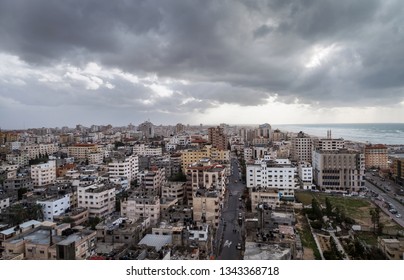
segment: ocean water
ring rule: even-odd
[[[283,131],[296,132],[302,131],[307,134],[325,138],[327,135],[327,130],[331,130],[332,138],[341,138],[348,140],[366,143],[376,144],[399,145],[404,145],[404,123],[375,123],[357,124],[351,123],[353,124],[307,124],[285,125],[272,125],[272,130],[277,128]]]

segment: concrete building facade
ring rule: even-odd
[[[281,198],[286,199],[294,199],[294,192],[298,185],[295,179],[296,171],[296,167],[293,166],[288,159],[278,159],[274,160],[261,160],[251,164],[247,164],[246,168],[247,170],[246,174],[246,178],[247,188],[260,187],[272,189],[277,189]]]
[[[379,168],[383,170],[385,170],[389,168],[388,163],[388,151],[387,146],[380,144],[376,144],[378,145],[366,145],[364,150],[365,158],[365,168],[368,169],[375,168]]]
[[[312,160],[313,143],[313,139],[307,135],[302,132],[299,132],[296,137],[292,138],[291,141],[291,155],[293,160],[296,161],[302,161],[311,162]]]
[[[136,155],[132,155],[127,157],[119,158],[114,158],[108,165],[108,173],[110,178],[118,178],[125,177],[129,182],[133,180],[136,180],[138,175],[139,169],[138,156]]]
[[[115,209],[115,186],[106,186],[102,184],[93,184],[88,186],[78,186],[78,208],[87,208],[89,211],[89,217],[98,217],[102,218],[112,213]]]
[[[53,222],[55,216],[61,215],[65,213],[66,211],[70,209],[70,196],[68,195],[63,195],[65,196],[56,197],[48,199],[40,200],[37,201],[37,204],[41,205],[44,218],[44,220]]]
[[[54,161],[49,161],[49,162],[41,164],[31,165],[31,177],[33,181],[33,185],[37,187],[50,185],[56,182],[56,162]]]
[[[317,150],[313,152],[313,178],[318,187],[325,191],[348,192],[348,193],[361,191],[364,187],[364,172],[365,168],[364,161],[364,156],[362,153],[341,149],[339,150]]]

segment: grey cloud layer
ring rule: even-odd
[[[156,109],[178,113],[216,106],[221,103],[248,105],[264,104],[268,98],[276,95],[279,101],[313,104],[320,106],[344,106],[394,104],[403,100],[404,72],[403,62],[404,56],[404,4],[400,1],[352,0],[332,1],[309,0],[293,1],[280,0],[264,1],[159,1],[155,0],[133,1],[83,1],[79,0],[55,1],[2,0],[0,4],[0,51],[16,55],[32,66],[49,67],[63,63],[84,67],[88,62],[96,62],[105,67],[114,68],[142,77],[154,72],[158,77],[190,81],[186,84],[175,83],[170,86],[174,93],[166,98],[156,98],[147,104],[143,102],[155,94],[146,86],[132,84],[116,78],[110,81],[116,88],[110,89],[103,87],[93,91],[86,91],[78,86],[63,90],[53,90],[31,80],[31,94],[26,98],[22,89],[15,85],[2,88],[0,94],[34,105],[39,95],[48,97],[55,96],[52,102],[74,104],[84,100],[90,104],[110,106],[132,106],[135,110],[146,111]],[[328,48],[328,52],[321,57],[313,58],[314,53]]]

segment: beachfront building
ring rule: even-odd
[[[378,168],[384,170],[388,169],[388,151],[387,146],[380,144],[376,144],[378,145],[366,145],[364,150],[365,158],[365,168],[367,169],[371,169]]]
[[[320,189],[324,191],[339,192],[345,193],[358,192],[364,189],[364,172],[365,168],[364,161],[364,154],[354,151],[349,151],[345,149],[333,150],[324,150],[318,149],[313,152],[313,177],[315,182]]]
[[[331,130],[327,130],[327,138],[315,139],[313,140],[314,149],[319,150],[327,151],[331,150],[335,150],[344,149],[345,147],[345,143],[344,139],[340,138],[332,138]]]

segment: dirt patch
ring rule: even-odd
[[[312,249],[310,248],[304,247],[303,256],[303,260],[315,260],[315,257]]]
[[[317,237],[319,241],[321,248],[321,249],[323,252],[329,250],[330,250],[330,243],[329,238],[330,238],[329,236],[317,235]]]

